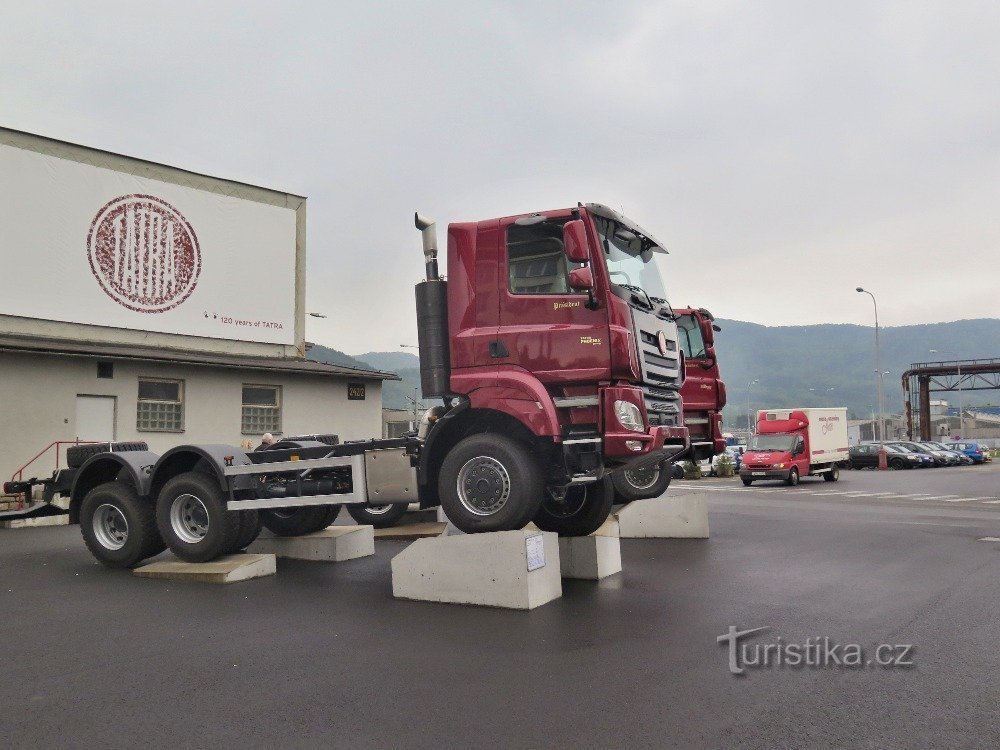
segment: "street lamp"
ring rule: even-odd
[[[963,406],[962,377],[961,372],[961,366],[960,361],[956,360],[957,372],[957,386],[958,400],[959,422],[959,432],[964,433]],[[955,352],[944,350],[930,349],[929,353],[935,353],[950,354],[955,357],[959,356]]]
[[[747,409],[747,428],[748,442],[753,433],[751,426],[750,392],[752,385],[759,383],[759,379],[755,379],[747,383],[747,393],[746,397]]]
[[[885,439],[886,423],[886,418],[884,414],[881,416],[880,427],[881,431],[880,442],[884,443]],[[879,380],[879,385],[882,393],[884,394],[884,375],[890,374],[890,371],[884,371],[880,372],[876,371],[876,374]]]
[[[879,463],[879,469],[887,469],[887,461],[884,443],[885,438],[884,407],[884,394],[883,389],[880,344],[880,332],[877,309],[877,302],[873,293],[859,286],[855,291],[867,294],[872,298],[874,308],[875,328],[875,346],[877,398],[879,413],[880,436]]]

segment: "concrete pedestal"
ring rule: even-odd
[[[418,539],[392,560],[393,595],[398,598],[530,610],[560,597],[562,593],[560,570],[559,542],[556,534],[529,530],[512,531]]]
[[[273,554],[237,554],[223,557],[211,562],[203,563],[190,563],[175,559],[151,563],[133,571],[134,575],[141,577],[174,580],[225,584],[275,574],[276,570],[276,560]]]
[[[444,531],[446,523],[430,522],[412,523],[375,530],[374,534],[376,539],[385,540],[406,541],[429,537],[438,537]]]
[[[709,538],[709,529],[706,497],[702,494],[690,494],[635,501],[624,506],[615,515],[618,521],[620,538]]]
[[[331,526],[318,532],[296,537],[282,537],[270,535],[262,535],[248,548],[248,552],[273,555],[278,557],[303,560],[339,562],[374,555],[374,528],[368,524],[361,526]]]
[[[599,580],[622,571],[620,541],[617,536],[600,536],[592,535],[581,537],[559,537],[559,548],[561,575],[564,578],[592,580]]]
[[[0,528],[7,529],[32,528],[36,527],[65,525],[69,525],[69,518],[68,514],[61,514],[59,515],[53,515],[28,518],[14,518],[0,521]]]

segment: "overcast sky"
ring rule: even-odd
[[[718,316],[775,325],[873,321],[871,299],[853,291],[860,284],[877,294],[881,321],[889,326],[1000,315],[1000,2],[708,2],[331,2],[5,3],[0,8],[0,121],[2,125],[308,196],[308,310],[328,314],[328,320],[307,319],[307,338],[354,354],[416,342],[412,288],[424,270],[412,211],[433,215],[442,225],[596,201],[621,209],[669,246],[663,269],[672,303],[708,307]]]

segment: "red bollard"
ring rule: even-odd
[[[880,445],[878,460],[878,470],[888,470],[887,453],[885,449],[884,445]]]

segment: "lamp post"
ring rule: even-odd
[[[877,391],[877,402],[879,413],[879,433],[880,437],[879,462],[879,469],[887,469],[886,453],[884,446],[885,425],[884,420],[884,403],[880,343],[880,332],[877,309],[877,302],[873,293],[859,286],[855,291],[867,294],[872,298],[874,310],[875,326],[875,367]]]
[[[748,382],[747,387],[746,404],[747,402],[747,430],[748,442],[753,433],[751,426],[750,392],[752,385],[759,383],[759,379],[755,379]]]
[[[957,381],[959,429],[959,433],[964,433],[963,404],[962,379],[961,372],[961,366],[960,361],[956,360],[957,372]],[[957,353],[946,350],[929,349],[929,353],[937,353],[950,354],[957,357]]]

